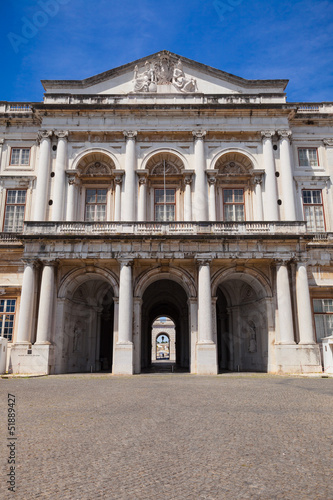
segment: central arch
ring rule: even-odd
[[[187,372],[190,367],[190,339],[189,322],[188,299],[187,295],[183,287],[178,283],[171,279],[158,279],[147,286],[142,297],[141,347],[141,370],[145,371],[151,369],[152,357],[152,330],[152,326],[157,317],[167,317],[171,319],[175,326],[176,367]]]

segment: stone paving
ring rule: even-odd
[[[98,499],[148,500],[217,499],[324,499],[333,499],[333,463],[332,448],[333,410],[333,379],[286,377],[263,375],[222,375],[214,377],[202,377],[185,374],[153,374],[130,377],[84,374],[0,380],[1,414],[1,465],[0,498],[85,500]],[[16,493],[8,492],[6,484],[8,470],[7,457],[7,393],[15,394],[17,411],[16,472]]]

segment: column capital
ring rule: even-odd
[[[135,138],[137,135],[137,131],[133,131],[127,130],[122,132],[124,133],[123,134],[127,140],[130,139],[135,139]]]
[[[32,268],[36,269],[40,266],[40,262],[37,259],[33,258],[24,258],[20,260],[24,263],[25,268],[26,267],[34,267]]]
[[[118,263],[123,267],[124,266],[128,267],[132,267],[134,264],[134,259],[132,258],[121,257],[117,259]]]
[[[333,138],[327,138],[323,139],[323,144],[328,147],[333,147]]]
[[[280,139],[288,139],[290,140],[292,136],[292,131],[288,129],[281,129],[283,130],[278,130],[277,132]]]
[[[41,142],[43,138],[44,139],[50,139],[52,137],[53,131],[51,130],[39,130],[38,133],[37,138],[38,142]]]
[[[62,130],[58,130],[54,132],[55,136],[59,138],[57,139],[64,138],[68,138],[69,134],[69,131]]]
[[[206,136],[207,132],[208,131],[202,130],[194,130],[193,132],[192,130],[192,135],[193,135],[195,139],[202,139]]]
[[[40,259],[39,261],[43,266],[56,267],[59,265],[59,259]]]
[[[6,139],[2,138],[0,140],[0,146],[2,146],[4,144],[5,140]]]
[[[201,254],[203,255],[198,254],[196,256],[195,254],[195,259],[198,265],[203,266],[210,266],[210,265],[212,261],[212,257],[209,255]]]
[[[264,130],[266,131],[261,131],[261,133],[262,139],[268,138],[266,139],[272,139],[272,138],[275,134],[276,132],[273,130]]]
[[[139,185],[143,185],[147,184],[147,177],[145,176],[140,176],[139,179]]]
[[[217,181],[217,178],[213,175],[208,175],[208,184],[211,185],[215,185]]]

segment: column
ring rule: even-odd
[[[308,280],[307,269],[305,263],[297,263],[296,286],[296,291],[297,307],[299,330],[300,339],[299,344],[316,344],[313,324],[312,311]]]
[[[116,173],[115,176],[114,180],[115,186],[115,200],[114,217],[114,221],[118,223],[121,219],[121,189],[123,173]]]
[[[30,344],[32,322],[33,318],[34,306],[35,278],[35,261],[29,260],[25,262],[25,267],[23,277],[21,296],[17,335],[16,344]]]
[[[209,195],[209,221],[216,221],[216,192],[215,188],[216,184],[216,177],[213,175],[208,175]]]
[[[38,137],[40,141],[39,162],[37,176],[37,182],[35,196],[34,221],[45,221],[46,207],[49,190],[50,167],[51,147],[51,141],[52,131],[40,131]]]
[[[191,189],[192,177],[193,173],[188,173],[190,174],[185,174],[184,179],[185,190],[184,191],[184,221],[188,222],[192,221],[192,198]]]
[[[277,202],[278,198],[275,173],[275,164],[273,150],[272,137],[275,133],[275,131],[265,131],[261,132],[263,143],[263,147],[264,165],[266,174],[265,179],[265,207],[264,212],[266,221],[279,221],[278,206]]]
[[[137,131],[125,131],[124,135],[126,138],[126,146],[125,169],[125,177],[123,185],[123,198],[125,201],[122,205],[122,221],[135,221],[135,211],[136,189],[136,139]]]
[[[2,157],[2,152],[4,141],[3,137],[1,140],[0,138],[0,169],[1,171]]]
[[[75,216],[76,198],[76,178],[74,173],[70,175],[69,174],[67,179],[68,183],[67,194],[67,202],[66,221],[70,222],[75,220]]]
[[[146,221],[147,219],[147,212],[146,208],[147,204],[147,182],[148,182],[146,174],[144,174],[139,176],[139,194],[138,215],[138,221]]]
[[[296,221],[295,197],[294,194],[294,183],[292,165],[291,161],[290,140],[292,133],[288,130],[279,130],[278,133],[280,137],[280,151],[281,173],[281,181],[283,196],[283,200],[284,214],[285,220],[290,221]]]
[[[254,180],[255,184],[255,189],[256,209],[256,220],[259,221],[263,221],[264,219],[263,209],[262,190],[262,177],[261,175],[259,176],[255,176]]]
[[[51,325],[53,308],[55,276],[55,261],[44,262],[43,268],[40,295],[37,329],[36,345],[45,345],[51,344]]]
[[[198,276],[198,331],[197,354],[197,373],[206,375],[213,374],[217,374],[218,369],[217,364],[217,356],[216,345],[214,342],[214,337],[212,315],[211,277],[210,274],[210,258],[202,258],[198,257],[197,261],[199,265]]]
[[[288,269],[286,263],[279,263],[277,266],[277,298],[279,318],[280,334],[280,339],[279,344],[295,344],[294,338],[294,334],[292,310],[290,290],[289,281]]]
[[[195,173],[194,196],[193,217],[195,221],[208,221],[208,195],[207,182],[205,174],[205,169],[206,165],[204,143],[204,137],[207,131],[199,130],[197,131],[193,131],[193,135],[195,139],[194,151],[195,153]]]
[[[58,138],[57,151],[55,171],[54,184],[53,198],[52,215],[52,221],[62,221],[64,212],[64,196],[66,184],[66,172],[65,174],[67,163],[67,143],[68,131],[56,131],[55,134]]]
[[[118,340],[114,352],[114,357],[113,372],[116,374],[133,374],[133,300],[132,277],[132,269],[133,261],[128,259],[120,259],[120,284],[119,289]]]

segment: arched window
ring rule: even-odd
[[[254,184],[253,167],[252,163],[248,157],[238,152],[230,152],[221,156],[217,161],[214,169],[218,171],[217,177],[218,181],[217,188],[217,216],[218,220],[239,222],[253,219],[252,194],[254,190]]]
[[[183,207],[181,201],[181,197],[183,189],[183,173],[184,167],[183,163],[178,156],[172,153],[162,152],[153,156],[147,163],[148,177],[148,220],[163,221],[171,221],[182,220],[183,216]]]

